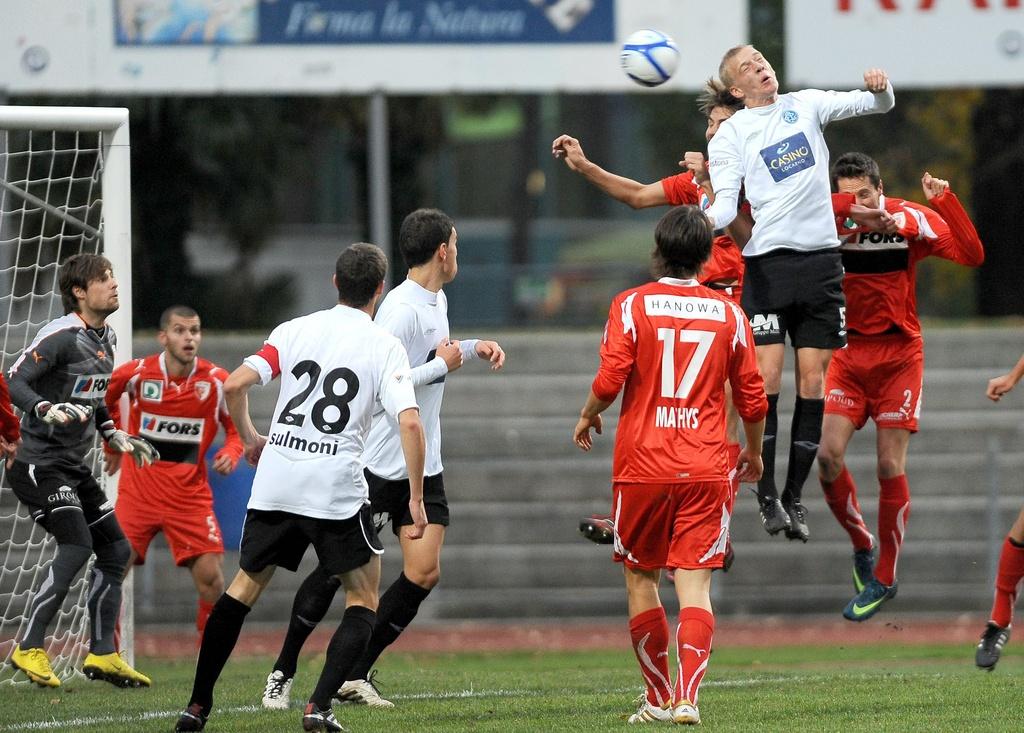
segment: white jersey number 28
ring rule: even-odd
[[[359,380],[353,371],[344,367],[331,369],[320,382],[322,367],[313,360],[304,360],[294,366],[291,373],[298,381],[304,376],[308,377],[308,384],[285,404],[277,422],[299,427],[304,424],[307,416],[298,410],[320,383],[323,396],[312,404],[308,415],[316,429],[325,434],[337,434],[343,432],[350,418],[349,404],[359,391]],[[338,383],[344,381],[345,392],[338,394]]]

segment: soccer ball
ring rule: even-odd
[[[651,87],[658,86],[669,80],[676,71],[679,60],[678,48],[672,39],[659,31],[647,29],[638,31],[629,36],[623,45],[620,57],[621,66],[630,79],[644,86]]]

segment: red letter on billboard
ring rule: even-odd
[[[899,11],[895,0],[878,0],[881,9],[885,11]],[[838,12],[851,12],[853,0],[838,0]],[[1010,2],[1016,2],[1019,0],[1007,0]]]

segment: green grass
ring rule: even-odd
[[[973,668],[973,648],[937,646],[726,648],[716,650],[700,696],[703,729],[717,731],[1021,731],[1024,695],[1024,655],[1015,655],[1011,646],[995,673],[987,674]],[[382,711],[346,706],[335,707],[340,721],[353,731],[481,732],[588,731],[622,730],[640,683],[636,664],[628,650],[601,652],[555,653],[391,654],[382,661],[379,678],[386,696],[397,702],[397,710]],[[26,685],[0,687],[0,731],[48,730],[104,732],[170,731],[189,694],[194,666],[193,661],[170,662],[140,659],[138,667],[156,680],[152,689],[120,690],[101,682],[74,681],[57,693]],[[270,658],[231,659],[217,687],[215,709],[206,730],[212,733],[301,731],[299,704],[312,689],[323,657],[303,657],[293,692],[293,708],[288,711],[264,711],[258,707]]]

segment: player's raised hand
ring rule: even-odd
[[[889,83],[888,76],[884,70],[877,68],[871,68],[864,72],[863,76],[866,90],[875,93],[884,91]]]
[[[602,434],[602,419],[600,415],[596,415],[592,418],[580,417],[574,429],[573,439],[576,445],[585,452],[590,452],[593,442],[590,431],[592,427],[598,435]]]
[[[222,449],[214,457],[212,464],[213,470],[222,475],[228,475],[235,469],[237,462],[230,453]]]
[[[436,349],[436,356],[441,357],[446,362],[449,373],[458,369],[462,366],[464,359],[461,350],[459,341],[454,341],[444,338],[438,345]]]
[[[930,173],[926,171],[922,178],[922,187],[926,197],[930,200],[940,195],[949,189],[949,181],[932,177]]]
[[[505,362],[505,353],[498,343],[493,341],[479,340],[475,349],[478,356],[489,361],[491,370],[500,370],[503,366]]]
[[[679,162],[680,167],[693,173],[695,182],[700,185],[707,181],[709,177],[706,160],[702,152],[687,151]]]
[[[552,144],[552,153],[555,158],[564,158],[567,166],[572,170],[577,171],[581,165],[588,161],[578,140],[564,133],[554,140]]]
[[[257,433],[254,442],[248,444],[244,444],[244,449],[243,454],[250,466],[256,466],[267,442],[267,437]]]
[[[987,387],[986,396],[991,400],[995,402],[999,401],[1003,395],[1011,391],[1017,383],[1012,374],[1008,373],[990,380]]]
[[[861,228],[865,230],[881,232],[889,234],[895,233],[898,229],[898,222],[890,213],[882,209],[867,207],[857,204],[851,204],[848,216]]]
[[[401,532],[406,537],[413,540],[422,538],[424,534],[427,523],[427,519],[424,505],[422,500],[416,501],[410,500],[409,505],[410,515],[413,521],[413,525],[403,525]]]

